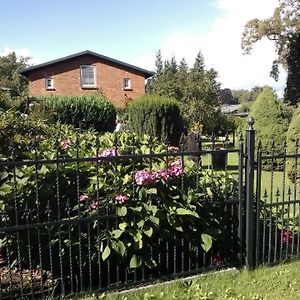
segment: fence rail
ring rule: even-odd
[[[293,176],[297,179],[299,155],[297,149],[294,154],[280,153],[263,154],[260,145],[255,146],[254,122],[250,119],[245,146],[241,136],[236,149],[229,145],[228,136],[218,148],[214,137],[207,146],[195,135],[193,145],[182,143],[176,152],[167,145],[158,152],[154,151],[151,144],[147,145],[147,153],[142,153],[133,142],[124,154],[116,137],[111,149],[100,148],[98,140],[94,146],[94,156],[85,156],[78,141],[68,144],[70,155],[57,143],[51,154],[51,158],[43,156],[36,143],[32,149],[32,159],[20,159],[14,156],[14,151],[9,159],[0,162],[0,299],[35,297],[65,296],[95,290],[119,289],[163,278],[183,276],[221,267],[246,265],[251,268],[263,263],[273,263],[300,256],[300,200],[297,182],[289,183],[286,174],[286,162],[292,159],[295,164]],[[275,185],[275,161],[283,159],[281,191]],[[271,161],[269,192],[263,190],[262,183],[267,175],[263,169],[265,161]],[[230,162],[233,156],[236,161]]]

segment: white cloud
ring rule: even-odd
[[[249,19],[256,18],[266,18],[271,16],[278,2],[277,0],[216,0],[211,5],[217,9],[222,11],[222,17],[215,19],[212,29],[204,35],[185,32],[178,32],[172,33],[161,47],[162,54],[164,58],[170,58],[173,54],[179,61],[183,56],[191,66],[199,50],[203,52],[207,67],[216,69],[219,74],[219,79],[223,87],[228,87],[233,89],[244,88],[251,88],[257,85],[261,86],[266,84],[271,86],[278,90],[283,90],[285,83],[286,74],[282,70],[278,83],[269,77],[272,62],[276,57],[274,44],[266,39],[257,43],[252,51],[251,55],[243,56],[241,48],[241,37],[244,26]],[[137,61],[146,68],[153,69],[154,65],[155,55],[147,55]]]
[[[28,48],[22,48],[16,49],[9,47],[5,47],[3,51],[0,51],[0,56],[5,56],[12,52],[15,52],[17,57],[17,58],[24,57],[28,57],[30,58],[28,62],[28,64],[33,65],[35,65],[43,62],[41,58],[35,57],[33,57],[33,56]]]

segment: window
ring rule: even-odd
[[[48,77],[50,78],[45,78],[45,85],[46,89],[54,89],[54,81],[53,77]]]
[[[91,65],[84,65],[80,67],[80,75],[81,85],[83,88],[87,88],[92,87],[90,88],[96,87],[96,81],[95,70],[95,66]]]
[[[128,78],[124,78],[123,81],[123,89],[126,90],[130,90],[131,88],[131,80]]]

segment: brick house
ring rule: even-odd
[[[82,52],[48,62],[22,69],[20,73],[28,78],[29,82],[29,96],[34,97],[49,95],[59,95],[72,96],[102,92],[115,106],[123,106],[126,100],[135,98],[145,94],[145,80],[155,73],[87,50]]]

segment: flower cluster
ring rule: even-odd
[[[138,171],[135,174],[135,180],[137,185],[144,185],[142,186],[148,185],[154,183],[156,179],[161,179],[165,181],[166,181],[171,177],[178,177],[182,175],[183,173],[182,162],[179,158],[178,160],[172,161],[167,169],[160,169],[153,173],[152,171],[148,171],[144,170]]]
[[[282,243],[288,244],[291,240],[292,242],[293,237],[293,233],[289,230],[286,228],[284,228],[280,230],[280,234]]]
[[[219,255],[216,255],[212,256],[212,259],[211,264],[214,266],[218,266],[224,264],[224,263],[220,256]]]
[[[70,148],[71,142],[69,139],[65,139],[60,142],[61,147],[65,150],[68,150],[69,146]]]
[[[171,152],[176,153],[179,151],[179,148],[174,146],[171,146],[167,149]]]
[[[122,204],[129,200],[128,196],[119,194],[118,193],[115,197],[115,200],[121,204]]]
[[[155,176],[151,171],[141,170],[142,171],[137,171],[135,174],[135,180],[137,185],[148,185],[155,182]]]
[[[80,194],[79,201],[83,203],[87,203],[91,209],[96,209],[98,208],[98,204],[97,201],[90,199],[88,195],[84,194],[82,194],[81,196]]]
[[[107,157],[118,156],[119,154],[117,150],[113,148],[109,148],[104,150],[103,151],[100,155],[100,157]]]

